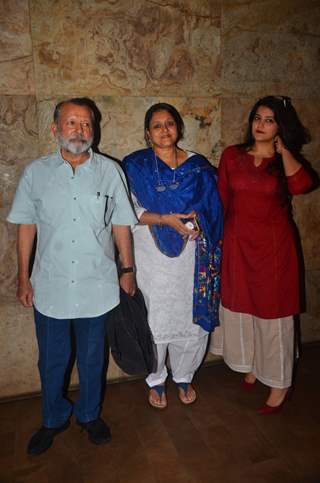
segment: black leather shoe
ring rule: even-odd
[[[31,438],[28,445],[27,450],[28,455],[38,455],[45,452],[46,450],[50,448],[56,435],[66,430],[70,426],[70,422],[68,419],[63,425],[57,428],[49,428],[42,426]]]
[[[77,420],[77,424],[82,427],[83,430],[87,431],[88,435],[88,439],[94,444],[99,445],[104,444],[111,441],[111,434],[110,429],[104,421],[100,418],[89,422],[83,423]]]

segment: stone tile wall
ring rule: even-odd
[[[100,151],[119,159],[129,152],[143,147],[143,120],[146,109],[155,102],[164,101],[174,104],[180,111],[186,123],[186,136],[182,146],[201,152],[217,165],[222,148],[242,139],[249,109],[258,97],[272,93],[290,95],[304,123],[310,128],[314,140],[304,152],[316,169],[320,170],[319,75],[319,38],[320,12],[318,0],[268,0],[264,2],[241,0],[103,0],[40,0],[1,0],[0,5],[0,246],[0,324],[1,341],[0,364],[0,397],[30,393],[40,389],[36,366],[37,352],[31,311],[19,306],[15,299],[16,258],[15,251],[15,227],[5,222],[20,173],[29,161],[56,148],[49,131],[54,105],[63,98],[83,95],[92,97],[102,114]],[[294,203],[295,217],[300,231],[305,258],[307,299],[307,313],[302,316],[302,336],[305,341],[320,340],[320,311],[319,190],[309,195],[297,198]],[[122,377],[121,373],[111,362],[108,377]]]

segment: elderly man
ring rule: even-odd
[[[131,296],[135,291],[130,225],[137,223],[128,198],[126,182],[120,167],[108,158],[92,152],[94,125],[94,114],[86,98],[75,98],[60,103],[55,107],[54,120],[51,129],[60,147],[56,153],[37,159],[27,166],[21,178],[8,218],[9,222],[18,224],[18,298],[25,307],[33,307],[39,351],[39,364],[43,402],[43,425],[31,438],[27,450],[30,455],[41,454],[50,447],[56,435],[68,428],[70,416],[74,413],[78,424],[88,433],[89,440],[95,444],[102,444],[111,440],[110,429],[99,416],[101,410],[105,361],[105,341],[108,312],[119,303],[119,286],[117,269],[114,259],[114,241],[118,249],[121,263],[120,285]],[[71,354],[71,330],[73,326],[77,349],[76,354],[80,385],[80,396],[73,406],[63,393],[64,381]],[[32,275],[29,280],[29,263],[35,236],[37,234],[37,245]]]

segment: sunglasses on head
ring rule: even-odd
[[[287,96],[271,96],[274,98],[282,102],[285,109],[286,107],[287,109],[287,107],[291,102],[291,98]]]

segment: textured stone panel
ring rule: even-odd
[[[112,0],[76,0],[72,2],[65,0],[52,1],[48,0],[31,0],[32,35],[34,40],[36,77],[39,88],[38,94],[41,99],[61,95],[158,95],[156,94],[198,96],[211,95],[218,92],[220,73],[220,3],[208,0],[181,0],[161,1],[140,0],[136,1],[126,0],[119,2]]]
[[[307,308],[307,312],[314,317],[318,318],[318,327],[320,333],[320,269],[310,269],[306,271],[305,284],[306,282]]]
[[[5,222],[21,172],[27,163],[38,156],[38,142],[37,125],[36,106],[34,97],[24,96],[1,96],[0,99],[0,294],[10,297],[14,297],[16,289],[15,283],[16,267],[16,254],[15,241],[16,227]]]
[[[306,269],[320,269],[320,190],[318,189],[310,193],[300,196],[294,198],[294,215],[299,228],[303,249]],[[303,153],[307,160],[320,176],[320,125],[319,121],[320,99],[295,100],[294,104],[301,120],[305,126],[309,129],[312,139],[311,143],[304,146]]]
[[[243,4],[236,2],[222,3],[222,56],[223,60],[222,83],[224,95],[261,96],[271,93],[302,97],[319,96],[318,88],[320,80],[319,59],[320,38],[319,34],[320,16],[319,0],[293,0],[280,2],[276,0],[271,0],[267,2],[257,2],[252,0]]]
[[[181,146],[198,152],[208,157],[211,161],[216,162],[219,150],[220,130],[220,102],[218,98],[171,98],[163,97],[159,98],[149,97],[95,97],[94,100],[102,115],[101,128],[101,141],[99,147],[100,151],[110,156],[120,160],[128,153],[145,147],[144,136],[144,118],[146,110],[156,102],[167,102],[174,105],[180,112],[186,125],[185,134],[185,139],[181,142]],[[39,102],[40,150],[42,155],[56,149],[56,144],[49,131],[52,120],[52,115],[56,102],[50,101]]]
[[[304,146],[303,153],[306,159],[311,163],[312,167],[320,173],[320,118],[319,114],[320,110],[320,95],[315,98],[311,98],[306,100],[293,97],[292,101],[303,124],[309,131],[311,136],[311,142]]]
[[[7,213],[1,210],[0,228],[0,296],[5,297],[7,301],[15,300],[16,294],[17,259],[16,252],[16,226],[8,223],[4,221]],[[1,301],[0,306],[1,308]]]
[[[30,33],[29,8],[29,0],[2,0],[0,3],[0,30],[1,34],[0,41],[0,66],[1,70],[0,83],[0,94],[12,95],[15,94],[33,94],[35,90],[33,73],[32,48]]]
[[[38,124],[35,98],[31,96],[1,96],[0,99],[0,189],[1,194],[0,203],[1,206],[6,206],[11,203],[12,197],[16,187],[17,180],[26,164],[31,160],[38,156]]]
[[[294,217],[299,230],[304,256],[304,261],[306,269],[320,269],[320,209],[320,191],[318,190],[294,198]]]
[[[250,98],[232,97],[228,98],[223,97],[221,100],[221,141],[223,149],[230,145],[237,144],[244,141],[249,113],[256,100],[255,98]]]
[[[301,343],[318,342],[319,340],[320,326],[320,322],[319,315],[313,316],[308,313],[305,313],[300,316],[301,339]],[[318,290],[318,296],[319,294],[319,288]]]
[[[65,98],[56,98],[58,99],[39,102],[37,106],[39,131],[39,156],[43,156],[55,151],[57,148],[57,144],[53,135],[51,132],[51,126],[53,122],[53,115],[56,104]]]

